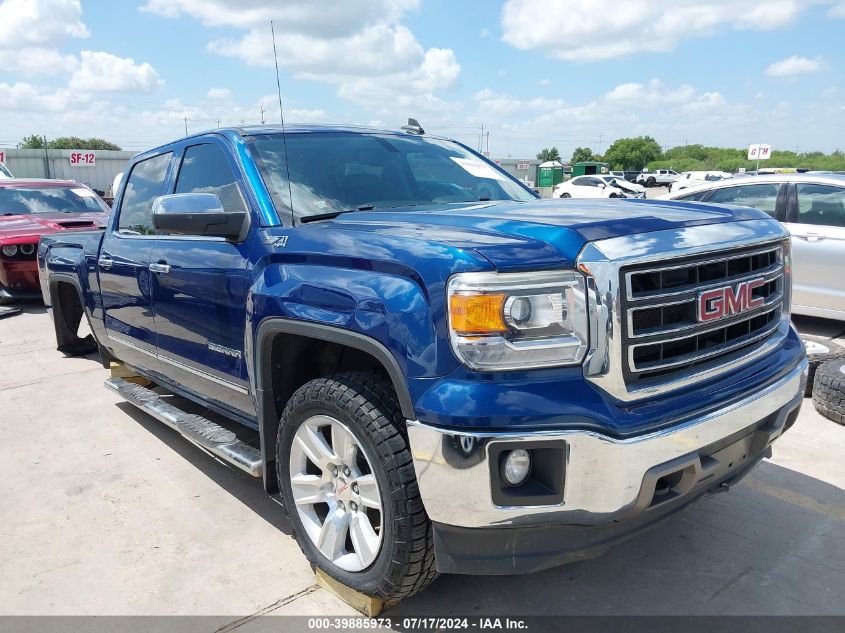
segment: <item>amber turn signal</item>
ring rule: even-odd
[[[455,294],[450,297],[449,306],[451,327],[456,333],[477,334],[505,332],[507,327],[503,319],[503,307],[506,295],[502,294]]]

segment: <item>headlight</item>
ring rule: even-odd
[[[17,254],[18,250],[17,245],[6,245],[2,247],[2,254],[8,257],[13,257]]]
[[[24,255],[32,255],[35,251],[35,244],[24,244],[19,246],[20,252]]]
[[[448,312],[451,344],[458,358],[469,367],[480,370],[510,370],[580,364],[586,354],[588,337],[586,293],[585,279],[580,273],[572,271],[525,273],[465,273],[454,275],[448,282]]]

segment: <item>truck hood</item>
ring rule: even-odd
[[[545,267],[571,266],[586,243],[591,241],[689,227],[770,218],[764,213],[753,208],[683,202],[627,199],[619,200],[537,200],[525,202],[501,201],[416,207],[400,211],[380,211],[348,213],[323,226],[353,230],[358,230],[419,240],[424,239],[478,252],[500,270],[535,269]]]
[[[10,239],[41,236],[40,235],[70,230],[93,230],[105,227],[109,216],[105,213],[38,213],[40,214],[0,216],[0,239]]]

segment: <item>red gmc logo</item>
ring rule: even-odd
[[[753,297],[753,290],[767,284],[762,278],[742,282],[734,286],[727,286],[698,293],[697,310],[697,317],[699,322],[706,322],[734,315],[762,306],[765,302],[764,297]]]

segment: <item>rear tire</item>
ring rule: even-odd
[[[819,365],[825,362],[842,358],[845,358],[845,348],[833,341],[825,337],[810,335],[800,335],[801,340],[804,342],[806,352],[809,362],[809,370],[807,383],[805,391],[805,397],[811,397],[814,387],[814,376]]]
[[[646,187],[653,187],[657,184],[655,178],[651,177],[646,180]]]
[[[309,561],[340,582],[364,594],[388,600],[405,598],[420,591],[435,579],[433,532],[419,493],[402,415],[390,382],[381,372],[345,372],[310,381],[298,389],[287,404],[281,418],[277,442],[277,473],[281,495],[297,541]]]
[[[562,199],[567,199],[571,198],[571,194],[564,192],[561,196]]]
[[[815,384],[812,397],[815,408],[822,415],[839,424],[845,425],[845,359],[840,359],[823,363],[818,366],[815,376]]]

